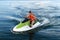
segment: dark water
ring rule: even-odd
[[[10,8],[10,6],[9,3],[11,4],[12,3],[13,4],[14,2],[0,2],[3,3],[3,4],[0,4],[1,6],[0,6],[0,40],[29,40],[29,34],[14,34],[11,32],[11,28],[12,28],[16,25],[21,21],[21,19],[24,19],[21,17],[22,16],[24,17],[28,11],[27,10],[30,10],[28,8],[27,9],[24,7],[19,6],[18,7],[14,9],[14,7],[13,8]],[[45,28],[39,31],[39,32],[37,32],[33,35],[33,38],[32,38],[33,40],[60,40],[60,14],[59,13],[60,13],[59,5],[58,7],[57,6],[54,6],[53,5],[51,6],[51,5],[48,5],[47,12],[46,9],[43,8],[40,8],[40,9],[31,9],[35,14],[37,16],[37,18],[39,18],[40,19],[41,16],[47,17],[48,19],[50,19],[51,22],[51,25],[50,26],[47,26],[47,28]],[[16,5],[18,5],[17,3]],[[20,12],[20,11],[22,11]],[[20,13],[22,13],[20,14]],[[5,4],[4,4],[5,3]],[[19,13],[19,14],[18,14]],[[40,14],[40,15],[39,15]]]

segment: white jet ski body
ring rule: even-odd
[[[29,20],[23,23],[21,22],[17,25],[14,27],[12,31],[16,33],[22,33],[31,32],[35,32],[43,28],[41,27],[43,26],[47,26],[49,23],[50,22],[49,19],[45,18],[44,18],[39,21],[35,21],[37,22],[33,25],[31,26],[33,27],[29,27],[30,21]]]

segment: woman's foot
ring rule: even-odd
[[[28,27],[33,27],[31,25]]]

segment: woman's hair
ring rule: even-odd
[[[31,13],[31,11],[28,12]]]

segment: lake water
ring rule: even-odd
[[[23,19],[24,16],[26,16],[27,13],[27,14],[29,9],[32,10],[33,13],[37,16],[37,18],[39,18],[40,19],[41,16],[46,17],[52,22],[50,22],[51,24],[50,26],[47,26],[48,27],[41,30],[39,32],[36,32],[33,36],[33,38],[32,38],[33,40],[60,40],[60,7],[59,6],[56,6],[57,4],[56,5],[52,5],[55,4],[53,2],[52,3],[50,3],[51,5],[48,5],[48,4],[44,4],[47,5],[47,6],[44,7],[39,7],[37,4],[34,4],[36,6],[37,5],[37,7],[39,7],[40,8],[34,9],[34,8],[36,8],[36,7],[34,7],[32,3],[35,3],[35,2],[25,2],[25,5],[23,5],[23,2],[16,2],[16,1],[14,2],[14,1],[11,1],[9,2],[9,1],[0,1],[1,4],[0,4],[0,40],[29,40],[29,34],[24,34],[23,36],[22,34],[14,34],[11,32],[11,28],[12,28],[15,26]],[[31,4],[33,8],[31,8]],[[30,4],[30,6],[28,6]],[[25,8],[24,6],[26,6]],[[39,2],[36,2],[39,3]],[[2,3],[4,3],[2,4]],[[22,4],[20,5],[20,4]],[[49,2],[48,3],[49,3]],[[27,5],[27,6],[26,5]],[[28,7],[28,8],[27,8]],[[30,8],[31,8],[31,9]]]

